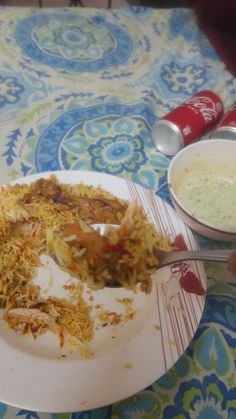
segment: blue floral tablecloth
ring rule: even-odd
[[[157,119],[198,91],[206,88],[218,92],[225,104],[226,110],[236,99],[236,81],[228,71],[199,29],[193,12],[186,9],[160,10],[148,8],[126,8],[110,10],[80,9],[32,9],[0,7],[0,183],[38,172],[63,169],[84,169],[108,173],[130,179],[150,189],[169,202],[166,184],[166,173],[170,160],[156,150],[151,138],[152,126]],[[166,375],[133,397],[110,406],[86,412],[54,414],[27,411],[0,404],[0,418],[81,419],[103,419],[107,418],[132,419],[156,418],[173,419],[236,419],[236,288],[230,275],[223,266],[208,263],[207,268],[209,286],[205,310],[199,329],[186,352]],[[201,247],[225,246],[199,237]]]

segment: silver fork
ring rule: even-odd
[[[227,263],[229,259],[233,252],[236,252],[236,249],[218,250],[200,250],[172,251],[168,252],[162,251],[158,249],[155,249],[155,254],[159,261],[159,263],[156,269],[159,269],[163,267],[177,262],[184,261],[208,261],[223,262]]]
[[[163,251],[158,249],[154,249],[155,254],[159,262],[155,269],[160,269],[165,266],[179,262],[184,261],[190,261],[194,260],[199,261],[208,261],[223,262],[227,263],[232,253],[236,252],[236,249],[212,250],[188,250],[180,251],[182,250],[170,251]],[[114,224],[92,224],[91,226],[100,232],[101,235],[105,234],[106,228],[113,227],[119,227]]]

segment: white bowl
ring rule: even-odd
[[[207,140],[203,140],[188,146],[176,154],[169,166],[167,179],[171,198],[176,211],[186,224],[193,230],[206,237],[217,240],[224,241],[236,242],[236,141],[232,140],[212,139]],[[235,218],[232,222],[230,217]],[[216,214],[221,214],[219,218]],[[188,200],[186,204],[187,196]]]

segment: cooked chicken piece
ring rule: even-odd
[[[127,204],[121,203],[118,199],[92,198],[75,196],[71,196],[66,194],[59,194],[54,200],[55,203],[60,203],[67,206],[71,208],[77,208],[81,219],[87,222],[94,223],[117,223],[119,220],[119,215],[124,213],[127,207]]]
[[[56,198],[60,195],[61,191],[61,187],[57,182],[56,178],[52,177],[48,179],[41,178],[33,183],[30,187],[28,192],[24,195],[23,200],[24,203],[30,203],[32,199],[32,198],[37,197],[45,198],[45,200],[56,200]]]
[[[13,318],[19,322],[28,323],[26,324],[31,324],[38,321],[41,324],[45,324],[49,329],[54,330],[58,330],[58,326],[56,323],[56,319],[52,316],[37,309],[19,308],[13,308],[7,312],[5,316],[8,316],[9,318]]]
[[[92,223],[101,223],[105,222],[110,223],[117,223],[122,214],[123,215],[127,207],[126,203],[119,201],[116,197],[107,198],[87,197],[83,197],[70,193],[65,187],[61,186],[53,176],[48,179],[44,179],[42,178],[36,181],[30,186],[29,190],[19,202],[21,204],[30,204],[36,196],[44,201],[50,201],[56,204],[61,204],[71,209],[77,209],[79,215],[82,220]]]

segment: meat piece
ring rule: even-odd
[[[47,179],[41,178],[33,183],[29,190],[29,192],[25,194],[23,200],[26,204],[31,202],[33,197],[41,197],[47,199],[45,200],[49,200],[49,199],[54,201],[60,195],[61,191],[61,187],[53,177],[49,178],[51,179]]]
[[[79,196],[69,191],[65,186],[59,184],[54,176],[47,179],[41,178],[30,185],[28,191],[18,203],[23,204],[29,204],[33,202],[35,198],[39,198],[43,201],[49,201],[52,203],[65,205],[69,209],[76,210],[81,219],[90,223],[117,223],[124,213],[127,207],[127,204],[114,197],[111,198]]]
[[[77,208],[80,216],[82,220],[87,221],[91,223],[115,223],[119,220],[119,215],[124,213],[127,207],[127,204],[121,203],[118,199],[94,198],[72,196],[63,193],[55,196],[54,202],[63,204],[71,208]]]
[[[48,314],[41,311],[37,309],[19,308],[13,308],[7,312],[7,315],[9,319],[13,319],[13,317],[15,321],[31,324],[37,322],[41,323],[45,325],[50,329],[52,330],[56,330],[58,329],[58,325],[56,323],[56,319]]]

